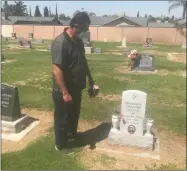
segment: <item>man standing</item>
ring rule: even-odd
[[[64,32],[57,37],[52,44],[51,48],[52,58],[53,85],[53,90],[52,94],[55,107],[54,116],[55,143],[55,149],[58,150],[64,149],[65,154],[72,154],[72,151],[70,147],[68,147],[68,139],[76,137],[77,131],[78,121],[80,112],[81,98],[81,91],[86,88],[86,76],[88,76],[89,86],[93,88],[94,82],[90,73],[86,58],[85,57],[85,52],[83,42],[78,36],[80,33],[88,31],[89,26],[91,22],[87,14],[83,12],[80,12],[73,17],[70,23],[70,27],[65,29]]]

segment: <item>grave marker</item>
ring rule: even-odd
[[[146,38],[146,42],[144,43],[144,47],[147,48],[153,47],[152,46],[152,38]]]
[[[155,71],[155,67],[154,69],[153,64],[154,56],[150,54],[142,54],[138,63],[138,64],[134,70],[135,71]]]
[[[146,102],[147,94],[144,92],[136,90],[127,90],[122,93],[121,109],[120,116],[113,115],[112,118],[112,127],[109,134],[108,139],[109,144],[126,146],[142,148],[151,149],[153,149],[154,145],[154,138],[151,132],[152,127],[153,123],[153,120],[151,119],[146,118]],[[119,128],[117,128],[117,125],[119,125]]]
[[[17,119],[21,118],[21,114],[19,100],[18,90],[17,87],[4,84],[1,84],[1,111],[2,119],[8,121],[13,121]]]

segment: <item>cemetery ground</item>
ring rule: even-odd
[[[65,156],[55,151],[53,141],[54,137],[53,132],[53,104],[51,96],[51,60],[50,53],[46,51],[38,51],[37,49],[46,49],[47,44],[34,45],[35,49],[17,49],[15,43],[3,43],[2,47],[6,59],[12,60],[16,59],[16,61],[11,63],[4,63],[2,66],[2,82],[18,86],[21,109],[23,112],[33,117],[40,119],[40,124],[19,142],[13,142],[2,140],[2,169],[60,169],[151,169],[186,169],[186,163],[186,79],[186,66],[185,58],[181,60],[181,56],[176,56],[174,60],[169,59],[167,53],[182,53],[185,57],[185,50],[176,45],[153,45],[153,48],[147,50],[143,48],[141,44],[127,44],[127,48],[134,49],[141,51],[148,51],[155,55],[154,65],[158,71],[154,74],[144,73],[132,73],[127,70],[127,57],[122,54],[122,49],[115,48],[121,43],[106,43],[99,42],[94,44],[94,46],[103,48],[104,53],[99,55],[87,55],[88,62],[94,78],[101,90],[99,95],[95,99],[90,99],[87,94],[87,90],[84,90],[83,96],[79,129],[83,133],[84,137],[77,142],[76,153],[72,156]],[[90,150],[88,144],[93,140],[98,137],[105,139],[110,128],[111,117],[112,111],[120,106],[122,90],[136,89],[146,92],[148,96],[147,103],[147,111],[155,121],[158,135],[160,142],[160,161],[141,158],[130,156],[121,156],[117,154],[109,154],[97,151],[97,143],[95,150]]]

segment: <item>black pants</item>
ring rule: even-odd
[[[56,146],[61,148],[66,147],[67,147],[68,144],[67,143],[68,140],[67,133],[72,133],[75,137],[77,133],[78,122],[80,113],[81,100],[82,96],[81,90],[79,90],[73,89],[75,90],[70,90],[69,93],[71,94],[73,102],[72,104],[66,104],[64,103],[62,93],[61,95],[60,91],[56,91],[54,90],[52,94],[55,107],[54,114],[54,124],[55,138],[55,142]]]

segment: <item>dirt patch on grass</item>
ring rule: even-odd
[[[138,157],[116,153],[112,153],[108,151],[100,151],[96,150],[100,147],[100,143],[99,141],[96,145],[96,149],[92,150],[87,146],[86,146],[81,154],[81,162],[90,170],[111,170],[115,169],[124,170],[133,170],[146,169],[147,166],[152,167],[153,165],[157,165],[157,167],[161,165],[164,165],[168,167],[172,165],[174,165],[178,168],[180,168],[184,169],[186,166],[186,137],[173,135],[165,131],[162,132],[159,132],[158,135],[160,142],[160,160],[156,160],[148,158]],[[86,125],[82,124],[80,129],[84,127],[85,127],[87,131],[89,129],[93,129],[93,127],[87,124]],[[109,150],[113,148],[109,145],[105,144],[104,148]],[[120,152],[123,148],[127,148],[125,147],[120,147],[121,148]],[[99,135],[102,132],[98,132]],[[130,149],[133,150],[138,150],[136,149]]]
[[[52,125],[53,120],[53,116],[52,112],[41,111],[35,110],[24,109],[23,108],[22,113],[24,113],[35,118],[39,119],[40,121],[39,125],[38,125],[28,134],[21,140],[19,142],[15,142],[2,139],[2,153],[10,152],[15,151],[19,151],[23,149],[28,146],[29,143],[34,141],[37,139],[43,137],[41,136],[45,136],[48,134],[48,130]]]
[[[174,75],[179,76],[186,77],[186,71],[184,70],[171,71],[165,70],[167,69],[161,69],[163,70],[158,70],[157,74],[163,76],[170,75]]]
[[[144,72],[134,72],[130,71],[128,67],[127,68],[127,64],[122,65],[124,66],[118,66],[120,67],[116,68],[117,71],[121,73],[125,73],[138,74],[136,73],[141,74],[156,74],[161,76],[174,75],[184,77],[186,77],[186,71],[184,70],[170,71],[165,69],[157,70],[155,71],[157,72],[150,72],[152,71],[148,72],[150,71]]]
[[[93,150],[89,149],[89,144],[84,146],[83,152],[81,150],[81,155],[80,162],[84,164],[88,169],[93,170],[107,170],[112,169],[110,170],[117,169],[122,170],[145,169],[145,167],[155,164],[159,165],[171,163],[176,165],[180,168],[186,168],[186,137],[182,136],[177,136],[165,131],[163,131],[158,133],[158,137],[160,140],[160,160],[155,160],[147,158],[142,158],[133,156],[125,155],[120,155],[117,153],[103,152],[96,150],[100,145],[101,141],[97,141],[96,147],[97,148]],[[40,120],[40,124],[36,127],[27,135],[19,142],[13,142],[5,140],[2,140],[2,153],[17,151],[21,150],[28,146],[29,143],[48,134],[48,129],[52,126],[53,122],[53,116],[52,112],[41,111],[25,109],[21,111],[27,114]],[[79,130],[83,133],[87,132],[86,136],[90,140],[94,139],[98,137],[106,141],[107,136],[110,129],[110,123],[107,123],[107,127],[101,126],[104,124],[99,121],[79,121]],[[105,144],[105,148],[113,148],[110,146]]]
[[[122,56],[123,54],[124,53],[116,52],[104,52],[104,54],[111,54],[118,55]]]
[[[124,66],[120,66],[116,68],[117,71],[121,73],[126,73],[135,74],[139,73],[137,74],[155,74],[158,72],[146,71],[147,72],[143,71],[142,72],[140,71],[138,72],[130,71],[130,69],[127,65],[127,64],[122,65]]]
[[[168,60],[176,62],[185,63],[186,65],[186,53],[168,53],[167,58]]]
[[[104,95],[100,93],[97,97],[101,99],[101,101],[120,101],[121,99],[121,95],[112,94]]]
[[[168,52],[161,52],[158,50],[152,50],[148,49],[146,50],[142,50],[141,53],[148,53],[158,55],[166,56]]]

